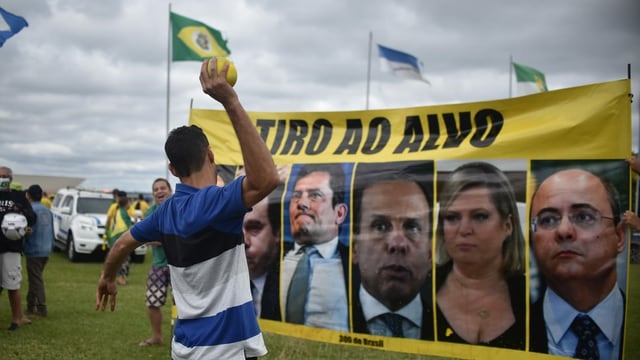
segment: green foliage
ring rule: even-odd
[[[46,267],[44,275],[46,284],[49,316],[45,318],[34,317],[32,324],[24,325],[16,332],[5,331],[11,320],[6,290],[0,296],[0,358],[5,360],[74,359],[108,360],[117,359],[170,359],[171,332],[169,303],[164,308],[164,346],[139,347],[138,343],[151,335],[144,301],[145,282],[150,263],[151,256],[142,264],[133,264],[128,285],[119,288],[116,312],[95,312],[95,291],[102,264],[98,262],[70,263],[59,253],[53,253]],[[299,359],[355,359],[380,360],[437,359],[433,357],[396,353],[309,341],[265,333],[265,340],[270,353],[262,359],[270,360]],[[640,265],[636,264],[630,267],[629,315],[627,319],[626,349],[627,359],[635,358],[631,354],[640,354],[640,333],[640,306],[637,300],[640,293]],[[26,273],[21,293],[24,300],[27,293]]]

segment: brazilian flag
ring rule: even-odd
[[[226,44],[226,42],[219,31],[200,22],[171,12],[170,17],[172,32],[172,61],[199,61],[213,57],[226,57],[231,53]]]

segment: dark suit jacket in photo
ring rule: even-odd
[[[267,273],[262,295],[261,306],[261,311],[260,318],[272,320],[281,321],[281,314],[279,297],[280,283],[280,262],[276,261],[270,268]]]
[[[420,296],[423,308],[422,311],[422,321],[421,334],[420,338],[424,340],[434,340],[434,332],[432,304],[431,278],[429,275],[420,291]],[[370,334],[364,314],[359,296],[361,280],[359,267],[354,265],[353,268],[352,295],[353,301],[352,305],[353,331],[357,333]]]

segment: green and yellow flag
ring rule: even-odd
[[[231,53],[226,44],[226,42],[219,31],[201,22],[171,12],[170,17],[172,32],[172,61],[197,61],[216,56],[226,57]]]
[[[516,74],[518,93],[520,95],[525,95],[548,91],[547,87],[545,75],[537,69],[517,63],[512,63]]]

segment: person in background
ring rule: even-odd
[[[133,208],[129,206],[129,200],[125,191],[119,190],[116,194],[116,198],[117,200],[115,209],[109,228],[105,230],[108,235],[108,245],[110,249],[113,248],[114,244],[120,236],[135,224],[131,218],[135,218],[135,212]],[[129,257],[122,265],[118,273],[117,281],[118,285],[127,285],[127,278],[130,271],[130,262]]]
[[[107,212],[107,215],[106,224],[105,228],[109,228],[110,223],[115,215],[115,209],[117,208],[118,204],[118,195],[119,189],[115,188],[112,191],[113,201],[110,206]]]
[[[115,311],[117,290],[115,280],[118,269],[132,250],[146,242],[161,240],[170,268],[172,290],[176,304],[178,317],[175,324],[171,356],[173,360],[214,359],[250,359],[265,355],[267,351],[255,313],[250,288],[250,279],[242,236],[242,221],[246,212],[275,189],[280,181],[271,154],[239,100],[236,92],[226,80],[228,63],[218,75],[216,58],[203,61],[200,74],[200,82],[204,92],[222,104],[236,135],[245,168],[246,176],[240,176],[222,187],[216,186],[217,176],[214,155],[208,140],[202,129],[195,125],[179,127],[171,131],[165,143],[165,149],[171,173],[180,179],[174,195],[168,199],[153,213],[121,236],[106,258],[102,274],[98,282],[96,294],[96,310],[105,310],[107,304]]]
[[[25,238],[24,249],[28,278],[27,309],[27,314],[47,317],[48,313],[46,302],[45,285],[43,276],[43,272],[48,260],[54,244],[53,216],[50,210],[43,205],[40,201],[43,197],[43,193],[42,189],[39,185],[35,184],[28,188],[26,194],[37,217],[36,223],[32,228],[32,232]]]
[[[433,324],[431,270],[431,241],[433,170],[433,162],[418,162],[412,163],[401,162],[382,164],[358,164],[354,184],[353,291],[353,326],[355,332],[386,336],[433,340]]]
[[[162,326],[162,314],[161,307],[165,305],[168,293],[168,289],[170,284],[170,273],[165,252],[160,241],[146,243],[151,246],[153,261],[148,274],[146,286],[145,301],[148,311],[148,315],[151,326],[152,333],[150,337],[139,343],[139,346],[163,345]],[[165,178],[157,178],[152,185],[152,195],[154,199],[154,204],[148,209],[144,215],[145,218],[153,214],[164,201],[172,195],[172,191],[170,183]]]
[[[136,216],[136,220],[138,221],[144,218],[144,217],[146,213],[149,208],[149,204],[147,202],[144,198],[143,194],[139,194],[137,199],[132,205],[133,208]]]
[[[42,197],[40,203],[44,206],[49,209],[51,208],[52,202],[48,195],[46,191],[43,191]]]
[[[436,238],[437,264],[436,273],[436,302],[437,340],[515,349],[525,349],[526,319],[526,291],[524,238],[514,190],[507,176],[494,165],[484,162],[471,162],[460,166],[452,172],[438,198],[440,205]]]
[[[112,191],[113,200],[107,211],[107,214],[105,224],[105,231],[103,235],[103,251],[107,250],[109,237],[110,237],[110,229],[118,207],[118,199],[117,195],[119,191],[116,187]]]
[[[8,297],[11,309],[12,321],[8,329],[10,331],[14,331],[19,329],[20,325],[31,323],[31,320],[26,317],[23,311],[21,301],[20,288],[22,277],[21,253],[24,246],[24,239],[16,240],[9,240],[0,230],[0,287],[8,291]],[[36,216],[24,192],[11,189],[11,183],[13,179],[12,171],[9,167],[2,166],[0,169],[0,224],[7,213],[16,213],[24,215],[27,220],[28,225],[27,234],[31,231],[30,227],[34,226],[36,222]]]
[[[530,308],[530,347],[531,351],[584,359],[620,359],[623,348],[623,327],[625,316],[625,296],[618,282],[617,257],[625,248],[625,226],[620,220],[620,204],[617,189],[596,174],[582,169],[572,168],[557,171],[542,181],[531,199],[531,243],[536,261],[547,286],[541,297]]]

